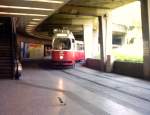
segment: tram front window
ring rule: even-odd
[[[70,50],[71,46],[71,42],[69,38],[56,38],[53,43],[53,49],[58,50]]]

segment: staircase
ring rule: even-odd
[[[1,19],[0,17],[0,79],[12,79],[13,77],[14,70],[13,67],[14,69],[13,60],[14,60],[13,55],[13,43],[11,42],[13,42],[12,38],[13,40],[12,33],[12,27],[11,18],[6,18],[2,17]]]

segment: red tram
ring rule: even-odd
[[[51,58],[52,56],[52,63],[55,65],[75,65],[76,61],[80,61],[85,59],[84,49],[84,45],[82,41],[76,41],[73,35],[70,31],[66,30],[59,30],[59,31],[57,30],[54,34],[52,44],[52,50],[51,54],[52,52]]]

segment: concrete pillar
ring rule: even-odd
[[[150,79],[150,0],[141,0],[141,8],[142,22],[142,26],[143,38],[143,42],[144,56],[143,55],[144,61],[144,67],[143,65],[144,76],[146,79]]]
[[[88,25],[84,25],[84,40],[85,54],[85,58],[87,59],[88,58],[92,58],[92,52],[93,48],[92,50],[92,45],[93,31],[93,25],[91,24],[86,24]]]
[[[92,45],[94,50],[93,51],[93,58],[100,59],[100,46],[98,40],[99,42],[98,38],[99,32],[98,28],[99,30],[98,18],[95,18],[94,22],[93,23],[93,45]]]
[[[98,56],[99,51],[98,47],[99,49],[98,38],[98,32],[94,30],[93,33],[93,41],[92,45],[93,43],[92,47],[93,45],[92,49],[94,49],[92,53],[92,57],[95,58],[97,57],[95,56]],[[100,58],[101,57],[97,58],[100,59]]]
[[[112,47],[112,26],[111,15],[110,13],[103,16],[100,16],[99,19],[99,34],[100,50],[102,52],[100,52],[102,63],[101,67],[103,71],[110,72],[112,71],[112,60],[111,62],[112,56],[111,57]]]

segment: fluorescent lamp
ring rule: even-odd
[[[33,29],[33,27],[26,27],[26,29]]]
[[[29,26],[27,27],[25,28],[27,29],[33,29],[34,27]]]
[[[25,0],[23,1],[28,1],[41,2],[52,3],[63,4],[64,2],[65,1],[52,0]]]
[[[26,30],[32,30],[34,28],[26,28]]]
[[[37,25],[35,25],[27,25],[27,27],[33,27]]]
[[[54,11],[54,9],[41,8],[31,7],[26,7],[16,6],[12,6],[0,5],[0,8],[6,8],[13,9],[17,9],[30,10],[35,10],[48,11]]]
[[[31,30],[25,30],[28,31],[33,31]]]
[[[25,30],[28,32],[32,32],[32,30]]]
[[[35,18],[31,20],[35,21],[41,21],[43,19],[39,18]]]
[[[27,30],[27,32],[33,32],[31,30]]]
[[[32,29],[34,27],[26,26],[26,29]]]
[[[36,14],[32,14],[24,13],[19,13],[7,12],[0,12],[0,14],[7,15],[14,15],[27,16],[34,16],[45,17],[49,15]]]
[[[31,21],[33,22],[29,22],[29,24],[38,24],[40,22],[35,22]]]

